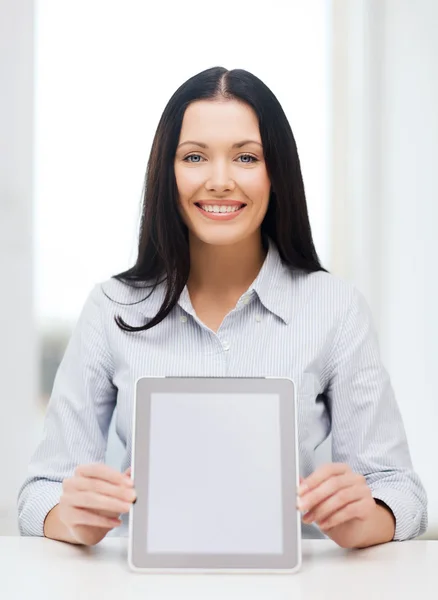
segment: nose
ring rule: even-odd
[[[217,161],[216,163],[212,163],[208,178],[205,183],[206,190],[210,192],[222,193],[234,190],[235,186],[235,183],[231,176],[227,165],[225,161]]]

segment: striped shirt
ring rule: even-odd
[[[19,527],[22,535],[42,536],[45,515],[59,502],[63,479],[72,475],[77,465],[104,462],[110,422],[116,405],[116,431],[125,449],[122,469],[130,465],[132,446],[132,416],[135,382],[141,375],[158,376],[247,377],[276,376],[294,379],[297,389],[300,473],[304,478],[315,470],[315,451],[331,432],[333,462],[347,463],[356,472],[365,476],[374,497],[390,507],[396,519],[395,540],[410,539],[424,532],[427,525],[427,501],[424,489],[412,466],[403,424],[388,375],[381,361],[376,334],[368,306],[363,297],[352,284],[325,272],[307,273],[290,269],[284,265],[274,244],[270,243],[268,254],[257,278],[223,321],[216,334],[197,318],[186,287],[171,313],[158,325],[147,331],[127,333],[119,329],[113,318],[118,314],[130,325],[142,325],[157,313],[166,292],[162,283],[150,296],[148,290],[130,287],[114,279],[96,285],[86,301],[57,372],[45,419],[43,436],[31,460],[27,477],[20,490],[18,499]]]

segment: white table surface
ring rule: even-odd
[[[291,575],[148,575],[132,573],[127,566],[127,538],[107,538],[95,547],[88,548],[75,546],[42,538],[24,538],[18,537],[0,537],[0,598],[5,600],[60,599],[64,600],[111,599],[142,600],[320,600],[382,600],[422,598],[438,599],[438,541],[415,541],[389,544],[358,551],[347,551],[326,540],[303,541],[303,564],[301,572]]]

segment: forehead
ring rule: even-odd
[[[195,140],[205,142],[216,139],[227,140],[231,143],[242,140],[248,137],[257,141],[261,142],[258,119],[253,109],[243,102],[235,100],[201,100],[190,104],[184,114],[180,138],[181,144],[185,140]]]

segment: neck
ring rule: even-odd
[[[224,295],[229,293],[246,291],[258,275],[266,255],[263,245],[260,232],[256,232],[251,238],[232,245],[217,246],[206,244],[201,241],[190,236],[190,272],[188,284],[189,291],[195,291],[210,294]]]

